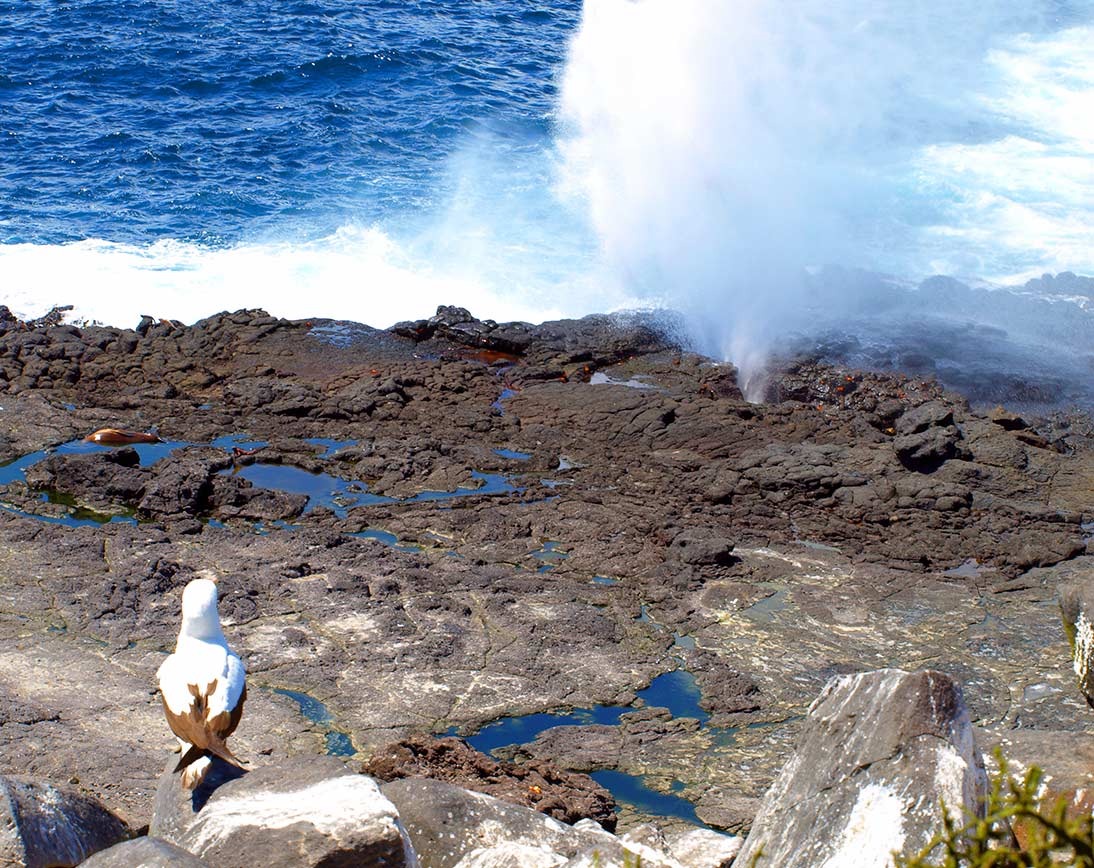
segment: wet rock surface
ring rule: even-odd
[[[772,373],[765,404],[743,400],[732,368],[683,351],[648,319],[600,317],[539,325],[492,324],[446,308],[431,320],[383,331],[332,321],[282,321],[255,310],[219,315],[190,327],[150,320],[134,331],[44,323],[0,327],[0,463],[0,566],[0,770],[78,783],[136,826],[146,824],[170,739],[153,687],[155,670],[175,641],[181,588],[198,574],[219,577],[228,639],[247,659],[251,694],[233,747],[255,767],[342,745],[363,762],[392,741],[457,728],[463,735],[501,717],[603,705],[626,706],[658,675],[682,667],[694,675],[708,721],[637,707],[617,723],[546,732],[513,754],[575,771],[616,770],[695,804],[698,818],[719,828],[744,829],[798,738],[807,708],[832,676],[889,666],[943,670],[961,684],[973,723],[990,731],[1072,732],[1090,725],[1059,621],[1057,586],[1088,574],[1094,559],[1094,437],[1081,413],[1048,418],[972,406],[928,378],[870,373],[798,359]],[[141,449],[66,448],[98,427],[154,431],[177,448],[152,459]],[[649,816],[623,803],[621,830]],[[18,460],[42,449],[44,459],[24,468]]]

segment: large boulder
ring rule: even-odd
[[[166,841],[151,837],[143,837],[126,841],[97,853],[82,864],[83,868],[208,868],[208,863],[188,852]]]
[[[294,757],[233,777],[224,763],[215,764],[206,783],[192,794],[182,788],[171,761],[160,780],[150,832],[222,868],[274,864],[286,866],[381,865],[397,868],[415,865],[413,854],[408,850],[394,805],[382,795],[374,779],[356,773],[335,757]]]
[[[893,865],[893,852],[918,852],[942,826],[942,801],[952,813],[980,810],[987,784],[983,761],[975,745],[969,717],[959,687],[945,674],[929,671],[912,673],[888,669],[832,679],[813,703],[797,749],[764,798],[737,864],[748,865],[762,851],[762,864],[774,868],[806,868],[823,864],[878,868]]]
[[[126,824],[95,799],[68,787],[62,787],[29,778],[0,776],[0,865],[25,866],[29,868],[57,868],[77,865],[98,851],[108,848],[129,837],[130,832]]]
[[[1059,597],[1064,629],[1070,645],[1074,670],[1078,680],[1078,685],[1089,705],[1094,708],[1094,570],[1090,575],[1072,580],[1060,586]]]
[[[538,812],[444,782],[427,779],[406,778],[382,785],[383,793],[395,803],[422,868],[552,868],[563,865],[598,865],[602,868],[620,865],[626,860],[633,865],[638,857],[645,868],[679,868],[679,863],[668,856],[641,845],[626,843],[589,820],[583,820],[575,827],[564,824]]]
[[[706,829],[694,829],[670,836],[668,840],[669,852],[686,868],[729,868],[742,848],[744,838],[723,834]]]
[[[931,472],[947,460],[958,456],[962,436],[954,421],[952,408],[937,400],[928,402],[903,414],[895,423],[896,438],[893,445],[902,464],[909,469],[924,472]]]

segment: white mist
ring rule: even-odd
[[[976,218],[992,173],[983,170],[962,189],[962,171],[947,173],[955,148],[975,148],[1042,133],[1007,111],[1009,93],[1000,91],[1000,53],[1024,33],[1045,34],[1076,20],[1060,0],[733,0],[587,0],[563,79],[560,142],[564,160],[563,188],[586,205],[606,266],[626,291],[662,300],[686,314],[699,350],[735,361],[746,389],[755,393],[765,361],[788,328],[807,327],[814,315],[801,277],[806,266],[835,263],[922,276],[938,265],[967,273],[987,266],[968,242],[976,234],[946,220]],[[1094,79],[1081,76],[1067,92],[1073,96]],[[1089,40],[1086,57],[1072,58],[1075,69],[1090,68]],[[1091,228],[1075,227],[1073,214],[1068,228],[1091,240]],[[1077,136],[1071,144],[1089,149]]]

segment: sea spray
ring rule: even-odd
[[[627,291],[658,296],[686,314],[699,350],[735,360],[748,390],[755,394],[765,360],[789,332],[841,314],[839,299],[826,296],[826,310],[812,310],[803,274],[808,266],[831,263],[888,271],[917,279],[936,269],[997,277],[1015,273],[1013,242],[970,244],[991,230],[973,221],[990,219],[1009,205],[1046,225],[1034,227],[1053,238],[1025,262],[1081,269],[1092,264],[1090,226],[1050,205],[1052,180],[1011,179],[998,149],[1024,142],[1069,152],[1070,177],[1083,193],[1082,157],[1090,158],[1089,121],[1070,121],[1072,130],[1033,127],[1036,102],[1083,104],[1083,84],[1094,84],[1089,48],[1094,12],[1087,4],[1017,0],[950,2],[800,0],[793,4],[761,0],[587,0],[562,83],[562,189],[585,203],[610,273]],[[1046,256],[1069,231],[1078,263]],[[1069,58],[1045,46],[1055,39],[1071,45],[1084,33],[1086,49]],[[965,171],[979,153],[995,160],[996,173]],[[1028,58],[1048,55],[1067,65],[1069,79],[1044,60],[1038,68]],[[1008,91],[1007,71],[1026,79],[1024,96]],[[1091,197],[1077,206],[1091,216]]]

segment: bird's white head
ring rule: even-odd
[[[218,595],[216,583],[208,579],[195,579],[188,583],[182,594],[182,625],[179,637],[185,636],[201,639],[219,639],[223,638],[217,605]]]

